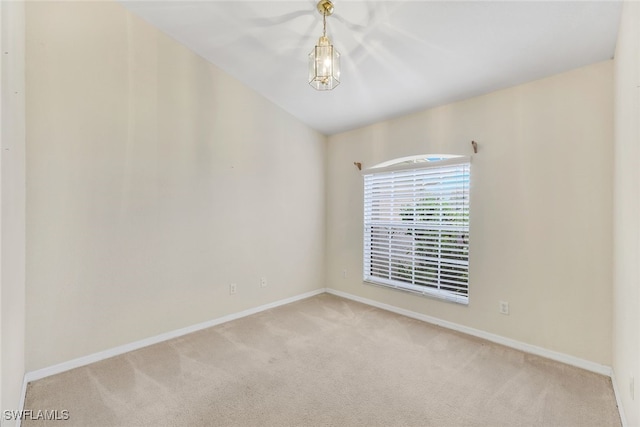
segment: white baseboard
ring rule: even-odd
[[[21,409],[23,409],[26,387],[29,382],[40,379],[93,363],[119,355],[168,340],[234,320],[287,304],[314,296],[325,292],[324,287],[313,291],[267,304],[194,325],[161,334],[134,342],[109,349],[48,367],[25,373],[24,377],[23,394],[21,398]]]
[[[326,292],[335,295],[399,314],[473,336],[525,352],[557,361],[610,377],[612,374],[612,368],[610,367],[562,353],[550,350],[501,336],[487,332],[440,319],[393,306],[333,289],[327,288]]]
[[[619,413],[621,419],[622,427],[627,427],[628,425],[624,411],[624,410],[620,396],[621,396],[618,386],[616,377],[614,372],[612,372],[611,379],[614,393]]]

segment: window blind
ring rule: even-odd
[[[364,174],[364,281],[433,296],[461,303],[468,303],[469,229],[469,192],[470,166],[468,157],[378,169],[371,169]]]

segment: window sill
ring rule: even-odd
[[[449,292],[431,289],[420,286],[407,284],[404,286],[400,286],[395,284],[382,282],[383,281],[376,281],[369,279],[363,279],[364,284],[388,288],[417,295],[442,301],[464,305],[468,305],[468,297],[465,297],[457,295],[453,295]]]

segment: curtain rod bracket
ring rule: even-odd
[[[361,171],[362,169],[362,163],[358,162],[354,162],[354,164],[358,169],[359,170]]]
[[[476,142],[472,140],[471,143],[473,147],[474,153],[478,153],[478,146],[477,142]]]

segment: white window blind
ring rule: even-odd
[[[433,296],[461,303],[468,303],[469,216],[469,192],[470,166],[468,157],[367,170],[364,175],[364,281]]]

